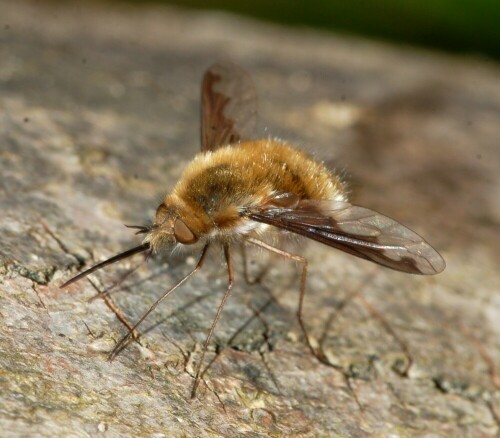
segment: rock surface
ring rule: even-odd
[[[0,424],[3,436],[153,436],[469,436],[498,436],[500,423],[500,232],[500,68],[477,59],[453,57],[297,29],[292,30],[220,14],[187,12],[151,6],[136,8],[119,4],[18,2],[0,1],[0,68]],[[62,291],[58,286],[75,272],[140,241],[121,224],[149,222],[158,203],[199,147],[199,85],[203,70],[215,60],[231,58],[253,74],[260,97],[258,136],[278,136],[297,144],[346,174],[355,202],[386,213],[418,231],[443,253],[448,265],[445,273],[434,277],[416,277],[389,271],[317,244],[308,244],[302,251],[311,262],[305,316],[310,331],[329,362],[320,364],[305,346],[295,318],[298,282],[296,267],[276,259],[260,285],[246,285],[237,262],[237,285],[216,331],[206,363],[212,360],[194,401],[189,398],[194,369],[206,331],[225,287],[226,275],[220,254],[214,253],[211,261],[194,279],[160,307],[142,327],[141,345],[133,343],[111,363],[105,357],[126,330],[102,299],[90,300],[97,292],[86,279]],[[110,286],[132,267],[140,265],[110,296],[130,320],[135,321],[164,290],[191,269],[196,256],[158,257],[142,265],[140,256],[94,275],[94,283],[102,289]],[[256,252],[257,269],[268,260]]]

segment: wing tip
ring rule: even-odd
[[[446,267],[446,263],[443,257],[435,250],[429,246],[430,253],[425,255],[425,260],[427,263],[426,265],[419,267],[420,274],[425,275],[436,275],[444,271]]]
[[[446,263],[443,257],[438,253],[437,252],[438,257],[434,262],[432,265],[434,270],[430,275],[435,275],[440,273],[444,271],[446,267]]]

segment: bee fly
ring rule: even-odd
[[[313,351],[302,317],[302,311],[306,282],[307,262],[305,258],[279,249],[272,244],[278,236],[294,234],[300,235],[386,267],[406,273],[429,275],[440,273],[445,267],[445,261],[422,237],[396,221],[375,211],[349,203],[343,181],[323,165],[304,153],[283,141],[274,139],[247,140],[256,119],[256,96],[252,80],[242,69],[232,63],[220,63],[212,66],[204,74],[201,93],[201,151],[188,165],[178,182],[157,209],[153,225],[135,228],[145,236],[142,244],[101,262],[66,282],[63,288],[108,265],[142,252],[151,253],[198,244],[201,250],[199,259],[193,270],[158,299],[111,352],[110,359],[115,357],[145,318],[167,297],[201,268],[206,258],[208,248],[217,245],[222,247],[228,270],[228,286],[208,332],[197,368],[191,396],[195,395],[206,350],[223,308],[231,293],[234,278],[231,250],[235,243],[246,242],[300,263],[302,268],[297,316],[309,348]]]

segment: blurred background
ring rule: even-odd
[[[254,0],[250,2],[226,0],[148,0],[146,1],[197,8],[227,11],[289,25],[307,26],[334,31],[360,35],[402,43],[407,43],[461,53],[472,53],[500,59],[500,0],[314,0],[300,1],[278,0]],[[144,0],[128,0],[134,3],[144,3]]]

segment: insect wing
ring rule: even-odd
[[[248,74],[236,64],[227,62],[214,64],[205,72],[202,83],[201,96],[201,151],[213,151],[223,146],[235,143],[248,138],[255,126],[257,100],[255,88],[252,80]]]
[[[416,274],[430,275],[439,273],[445,269],[445,263],[441,255],[430,246],[421,236],[394,220],[375,211],[362,207],[352,205],[346,202],[328,201],[312,201],[308,200],[299,202],[295,208],[286,208],[274,207],[271,202],[267,207],[253,210],[247,213],[247,217],[256,221],[268,224],[307,237],[356,256],[399,271]]]

